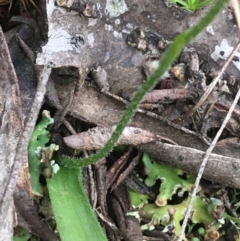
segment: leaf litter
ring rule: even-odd
[[[191,66],[195,65],[191,61],[192,57],[190,57],[190,62],[179,63],[184,64],[184,68],[178,69],[179,73],[172,70],[153,92],[148,94],[143,101],[156,103],[163,108],[161,111],[162,116],[174,120],[191,109],[193,105],[197,103],[199,94],[204,93],[205,89],[209,84],[209,76],[202,74],[203,70],[200,64],[197,69]],[[148,194],[140,194],[140,200],[145,203],[153,201],[148,210],[147,205],[143,211],[152,213],[148,217],[151,223],[145,223],[145,232],[148,226],[157,229],[155,225],[160,225],[161,227],[159,234],[166,239],[166,234],[179,235],[179,223],[174,227],[174,222],[180,223],[189,195],[185,200],[175,205],[176,213],[169,209],[168,201],[177,197],[173,197],[177,194],[178,203],[185,190],[190,196],[190,188],[180,191],[183,182],[178,176],[180,170],[176,169],[176,173],[171,168],[165,179],[169,179],[174,183],[173,188],[168,189],[168,196],[163,200],[167,209],[158,209],[154,203],[156,200]],[[192,118],[192,120],[187,119],[181,122],[183,126],[195,131],[199,131],[205,136],[212,138],[215,134],[215,130],[220,127],[222,121],[217,121],[219,116],[230,107],[226,103],[231,101],[237,83],[229,84],[229,81],[221,80],[217,85],[216,94],[212,100],[208,99]],[[205,227],[204,234],[200,234],[193,224],[190,224],[188,234],[189,241],[194,235],[201,240],[208,240],[209,237],[213,237],[214,230],[208,229],[207,226],[215,220],[215,224],[211,226],[216,231],[220,226],[215,225],[218,221],[222,219],[221,213],[226,214],[222,209],[221,193],[217,193],[220,189],[213,189],[212,191],[219,201],[213,204],[214,200],[211,200],[200,193],[196,200],[197,210],[194,206],[194,213],[190,220],[194,223],[200,223]],[[69,147],[87,151],[101,149],[110,136],[115,127],[111,127],[99,127],[91,128],[84,132],[70,136],[64,137],[64,141]],[[137,146],[141,144],[162,141],[175,144],[175,140],[168,140],[160,135],[153,132],[147,131],[143,128],[131,127],[126,127],[122,140],[119,144]],[[239,122],[237,115],[233,116],[226,129],[225,136],[221,136],[225,142],[222,147],[229,145],[228,139],[232,136],[238,136]],[[139,164],[135,170],[134,176],[141,182],[137,184],[140,185],[151,177],[152,173],[150,172],[144,176],[141,172],[143,167]],[[114,206],[118,207],[124,201],[119,198],[115,191],[112,198],[109,190],[107,199],[112,200]],[[131,240],[135,238],[139,239],[139,229],[136,234],[130,234],[123,238]],[[112,158],[116,161],[118,154],[116,149],[113,154],[108,157],[107,164]],[[104,86],[99,89],[103,92],[109,91],[109,85],[104,81]],[[129,206],[124,208],[120,207],[120,212],[125,213],[131,209]],[[110,224],[120,214],[116,214],[108,219]],[[94,72],[86,77],[86,80],[91,82],[91,77],[94,77]],[[143,31],[141,42],[148,33]],[[158,110],[161,108],[155,107],[154,113],[159,114]],[[71,124],[74,125],[74,119],[68,117]],[[164,176],[160,170],[158,176],[164,179]],[[212,219],[213,213],[219,212],[220,213]],[[67,151],[73,156],[77,155],[70,150]],[[160,187],[166,190],[162,180]],[[217,51],[221,56],[221,51],[228,52],[224,49]],[[157,217],[152,216],[153,209]],[[63,126],[64,133],[69,133]],[[205,60],[201,60],[197,62],[202,64]],[[76,125],[75,130],[82,128]],[[123,226],[120,232],[125,233]],[[151,190],[157,196],[158,192]],[[205,216],[209,218],[208,222],[204,218]],[[218,110],[224,105],[225,109]],[[164,169],[160,164],[159,170]],[[93,125],[97,121],[93,119]],[[163,191],[158,195],[164,195]],[[108,80],[112,77],[107,75]],[[117,220],[118,225],[120,228],[119,220]],[[167,93],[162,97],[163,92]],[[170,177],[175,173],[174,178]],[[239,143],[236,138],[235,143]],[[107,233],[112,233],[108,229]],[[232,146],[228,147],[231,151]],[[198,213],[199,209],[203,212]],[[148,216],[143,215],[144,219]],[[145,49],[141,47],[140,51]],[[93,88],[99,88],[94,85]],[[149,188],[147,184],[146,191]],[[135,148],[132,153],[136,152]],[[157,43],[158,47],[161,44]]]

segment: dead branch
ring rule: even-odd
[[[0,125],[0,154],[0,211],[0,228],[1,240],[12,240],[13,232],[13,200],[12,196],[15,186],[16,185],[9,182],[9,177],[12,170],[14,170],[14,166],[17,146],[23,127],[23,120],[22,109],[19,90],[18,81],[13,66],[9,52],[2,30],[0,26],[0,72],[1,76],[0,87],[1,92],[0,99],[0,114],[1,118]],[[17,179],[17,172],[13,178]]]
[[[110,138],[116,126],[112,126],[114,127],[97,127],[87,130],[89,131],[79,133],[79,134],[66,137],[64,137],[64,141],[66,145],[74,149],[83,150],[97,150],[103,148],[106,143]],[[132,146],[138,145],[143,143],[147,143],[159,140],[161,140],[161,137],[150,132],[139,128],[131,127],[126,127],[122,133],[117,143],[119,145],[134,145]]]
[[[74,95],[74,98],[70,108],[69,114],[77,118],[99,126],[111,126],[116,124],[120,119],[125,108],[125,104],[104,94],[99,92],[93,88],[89,88],[85,84],[80,91]],[[153,113],[153,116],[148,116],[144,113],[136,113],[131,122],[131,126],[143,129],[169,139],[175,142],[179,145],[189,147],[203,151],[207,151],[208,145],[200,136],[193,132],[174,124],[162,117]],[[239,144],[235,144],[228,143],[228,147],[218,146],[214,149],[214,153],[235,158],[240,159]],[[58,94],[63,104],[65,99],[72,87],[56,85]],[[149,147],[151,149],[150,144]]]
[[[205,152],[191,148],[186,147],[160,143],[161,142],[157,142],[150,145],[145,144],[138,146],[139,149],[147,153],[154,158],[157,162],[163,162],[169,165],[176,166],[184,170],[189,173],[197,174],[203,158]],[[207,165],[203,174],[203,177],[214,182],[220,183],[225,186],[240,188],[240,159],[233,158],[219,155],[215,154],[211,154]]]
[[[4,171],[4,176],[3,183],[1,183],[1,192],[0,209],[1,207],[0,217],[1,223],[5,223],[10,221],[6,217],[9,212],[9,207],[11,206],[13,194],[15,190],[16,183],[18,178],[19,171],[23,164],[24,156],[27,156],[27,148],[29,140],[41,107],[43,102],[44,96],[46,92],[46,84],[48,80],[51,70],[47,68],[43,67],[39,74],[39,83],[36,95],[29,114],[26,120],[26,124],[22,133],[18,131],[23,127],[23,125],[21,119],[21,115],[19,112],[21,108],[20,100],[16,100],[16,104],[19,104],[18,106],[14,106],[15,103],[12,103],[13,112],[17,113],[8,113],[14,116],[9,116],[2,119],[2,128],[6,127],[5,119],[8,120],[12,120],[13,131],[17,130],[17,133],[10,132],[11,136],[5,136],[1,143],[5,143],[5,148],[3,150],[2,158],[4,158],[7,160],[1,162],[4,166],[0,169]],[[11,64],[11,60],[5,44],[5,49],[2,49],[7,53],[3,56],[8,59],[3,60],[12,67],[11,72],[9,72],[9,82],[12,81],[14,89],[12,93],[18,93],[18,97],[20,96],[15,73]],[[4,98],[6,109],[8,108],[7,102],[10,102],[12,100],[7,96],[3,95],[0,97]],[[4,228],[8,227],[12,228],[12,225],[8,224],[7,226],[3,225],[0,226]],[[6,44],[3,36],[1,42]],[[52,233],[52,240],[56,240]],[[12,96],[13,100],[15,100],[16,96]],[[11,240],[9,237],[3,240]],[[13,164],[9,167],[9,163]],[[0,232],[2,235],[5,232]],[[8,125],[12,125],[9,122]],[[8,93],[7,89],[5,92]],[[18,125],[21,123],[22,125]]]

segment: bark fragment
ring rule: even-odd
[[[0,99],[0,172],[0,228],[1,240],[12,240],[13,232],[13,200],[12,195],[15,188],[15,184],[9,182],[11,170],[14,168],[14,162],[20,161],[15,159],[17,146],[23,127],[23,117],[18,82],[9,52],[2,29],[0,28],[0,76],[1,74],[0,87],[1,92]],[[17,174],[15,173],[15,179]]]

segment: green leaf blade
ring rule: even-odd
[[[57,227],[59,231],[61,239],[63,241],[75,240],[84,241],[96,240],[101,241],[108,241],[95,215],[92,210],[84,191],[81,181],[78,177],[80,170],[78,169],[69,169],[62,167],[52,179],[48,179],[48,188],[55,218],[57,223]]]

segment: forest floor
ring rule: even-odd
[[[90,169],[84,167],[85,187],[96,210],[109,240],[174,240],[179,233],[181,224],[194,182],[194,177],[198,172],[202,157],[221,125],[239,88],[240,53],[236,53],[214,90],[215,97],[207,99],[202,105],[202,109],[180,121],[180,117],[191,111],[223,66],[232,51],[239,43],[239,31],[231,10],[226,6],[208,27],[193,40],[169,70],[169,75],[163,78],[151,93],[147,95],[129,124],[128,135],[120,144],[126,147],[120,150],[116,148],[109,156]],[[127,0],[118,1],[119,5],[114,7],[108,1],[100,0],[97,6],[99,17],[93,18],[79,15],[76,11],[59,7],[53,1],[49,1],[46,8],[39,6],[40,12],[34,15],[37,24],[29,18],[24,16],[12,18],[12,23],[22,23],[12,30],[5,31],[5,36],[20,86],[23,115],[27,117],[36,92],[38,71],[33,65],[48,66],[52,71],[47,88],[46,97],[41,109],[49,109],[56,122],[50,131],[52,143],[59,145],[61,153],[74,157],[85,156],[104,146],[112,131],[111,127],[117,124],[129,102],[146,78],[150,76],[156,68],[152,63],[159,60],[171,41],[181,32],[199,22],[207,12],[207,8],[191,14],[174,7],[167,7],[163,1]],[[185,237],[188,241],[239,240],[240,235],[238,230],[240,226],[238,209],[240,181],[238,177],[240,156],[239,135],[240,127],[239,114],[240,108],[238,104],[233,114],[210,158],[195,204]],[[27,182],[16,190],[15,201],[18,211],[25,221],[20,220],[18,224],[44,240],[50,240],[55,225],[46,221],[52,219],[52,212],[42,205],[48,197],[45,191],[38,193],[38,211],[32,203],[32,193],[36,193],[30,187],[29,177],[25,172],[23,179]],[[129,218],[124,214],[137,212],[141,219]],[[48,227],[39,225],[44,220]],[[99,184],[106,186],[104,192]],[[41,182],[46,186],[46,180]],[[115,224],[117,229],[111,229]]]

